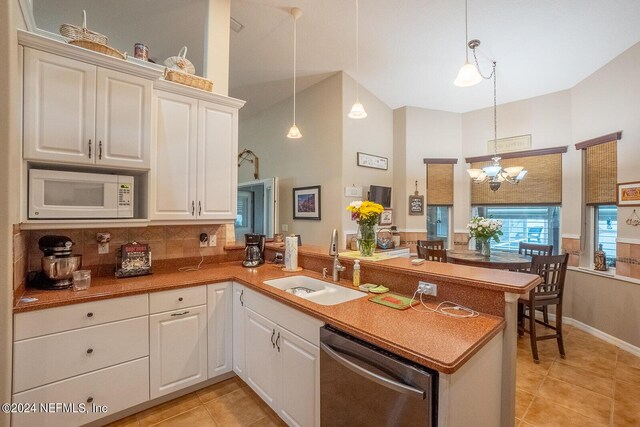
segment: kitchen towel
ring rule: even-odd
[[[285,242],[285,268],[288,270],[296,270],[298,267],[298,237],[295,236],[291,237],[286,237]]]

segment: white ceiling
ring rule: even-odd
[[[232,0],[231,16],[246,27],[239,33],[231,32],[230,95],[248,100],[242,114],[252,114],[289,97],[291,93],[293,23],[288,9],[295,6],[304,10],[298,22],[298,90],[302,90],[336,71],[344,70],[392,108],[412,106],[458,112],[464,112],[492,105],[492,85],[488,81],[471,88],[458,88],[451,84],[464,60],[464,0],[360,0],[360,74],[356,75],[355,52],[355,0]],[[510,102],[570,88],[640,40],[640,0],[469,0],[469,37],[481,39],[481,67],[488,75],[491,57],[498,62],[498,103]]]

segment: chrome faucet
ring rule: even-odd
[[[340,281],[340,272],[345,271],[346,267],[342,266],[339,261],[338,256],[338,234],[337,229],[333,229],[330,247],[329,255],[334,257],[333,261],[332,276],[332,280],[336,282]]]

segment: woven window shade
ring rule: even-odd
[[[471,205],[519,205],[550,204],[557,205],[562,203],[562,154],[549,154],[545,155],[506,159],[500,161],[503,168],[514,166],[523,166],[528,172],[524,179],[516,186],[503,181],[501,188],[494,192],[490,190],[488,183],[476,184],[472,182]],[[476,162],[471,164],[471,168],[481,168],[491,164],[491,160],[486,162]]]
[[[585,171],[586,185],[585,192],[586,204],[590,205],[611,204],[616,204],[617,162],[617,141],[610,142],[587,147],[585,150]]]
[[[427,164],[427,205],[432,205],[453,206],[453,164]]]

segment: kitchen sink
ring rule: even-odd
[[[287,292],[304,299],[323,305],[334,305],[353,300],[368,295],[363,292],[305,276],[292,276],[284,278],[269,280],[262,283]]]

